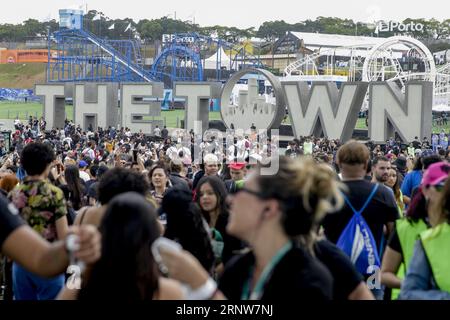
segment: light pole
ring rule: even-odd
[[[51,80],[50,79],[50,67],[51,51],[51,47],[50,30],[50,25],[47,25],[46,27],[47,31],[48,49],[48,53],[47,70],[47,81]]]

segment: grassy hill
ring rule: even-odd
[[[18,88],[29,89],[33,88],[36,83],[44,82],[46,78],[46,63],[26,63],[20,64],[0,64],[0,87],[7,88]]]

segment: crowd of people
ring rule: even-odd
[[[222,137],[156,128],[152,136],[111,127],[85,130],[68,120],[63,127],[45,131],[45,121],[30,120],[28,124],[17,123],[8,151],[1,143],[0,194],[0,247],[3,254],[2,299],[29,300],[72,299],[85,300],[105,299],[126,301],[164,299],[294,300],[401,299],[450,299],[450,215],[449,145],[417,138],[408,145],[392,138],[383,144],[312,137],[303,137],[290,141],[286,149],[281,149],[275,137],[259,136],[252,130],[246,133],[230,132]],[[74,279],[66,267],[79,266],[79,286],[66,285]],[[273,174],[264,174],[264,169],[275,163],[279,166]],[[72,235],[76,236],[76,246],[72,246]],[[162,237],[168,242],[160,246]]]

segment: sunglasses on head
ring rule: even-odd
[[[445,183],[446,182],[442,182],[438,184],[433,186],[435,187],[434,188],[439,192],[440,192],[444,189]]]

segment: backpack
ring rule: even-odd
[[[345,253],[348,255],[358,271],[363,275],[371,275],[376,267],[380,268],[381,265],[376,243],[373,236],[372,232],[361,214],[366,208],[375,194],[379,186],[380,185],[376,184],[360,210],[356,210],[352,205],[347,197],[344,195],[345,202],[352,210],[354,214],[341,234],[336,245]]]

